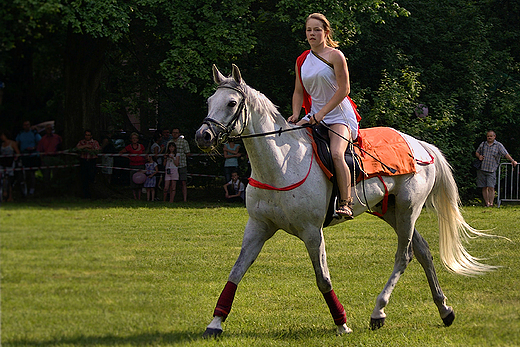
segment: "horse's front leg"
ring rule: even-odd
[[[304,233],[300,234],[300,238],[304,241],[309,255],[312,262],[316,277],[317,285],[323,296],[328,306],[337,328],[337,334],[340,335],[347,333],[351,333],[352,331],[346,324],[346,314],[343,306],[339,301],[333,289],[328,268],[325,247],[323,235],[321,227],[317,232]]]
[[[204,338],[211,337],[216,337],[222,334],[223,331],[221,323],[225,321],[231,309],[238,283],[240,282],[244,275],[257,257],[266,241],[274,235],[276,229],[269,226],[265,223],[255,221],[250,218],[246,226],[244,233],[241,251],[231,271],[226,284],[217,302],[214,312],[212,321],[207,327],[203,335]]]

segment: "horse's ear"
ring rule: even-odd
[[[225,78],[220,72],[216,66],[217,65],[213,64],[212,69],[214,82],[217,84],[220,84]]]
[[[232,76],[236,83],[241,84],[242,80],[240,71],[238,67],[234,64],[232,64]]]

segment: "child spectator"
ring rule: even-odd
[[[158,171],[158,166],[156,162],[154,162],[152,155],[147,155],[146,158],[147,162],[145,164],[145,173],[147,177],[144,186],[147,192],[147,201],[155,201],[155,197],[156,175]]]
[[[179,178],[178,167],[180,160],[180,156],[177,152],[177,147],[174,141],[170,141],[167,145],[167,149],[164,158],[165,171],[164,180],[164,202],[166,199],[169,192],[170,196],[169,202],[173,202],[176,190],[177,182]]]
[[[225,193],[226,200],[229,202],[245,202],[245,184],[240,181],[237,170],[231,173],[231,180],[223,186]]]

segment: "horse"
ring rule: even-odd
[[[333,186],[321,168],[316,164],[311,141],[305,130],[290,124],[282,117],[277,108],[266,96],[250,87],[245,83],[237,66],[232,64],[232,76],[225,78],[213,64],[213,78],[217,86],[215,93],[208,99],[208,114],[195,134],[196,143],[204,152],[213,152],[231,136],[241,136],[249,157],[251,168],[251,179],[262,184],[248,185],[246,189],[246,206],[249,216],[244,232],[241,250],[215,307],[212,319],[202,337],[217,337],[223,333],[222,324],[229,315],[238,285],[266,242],[280,229],[301,239],[305,245],[313,265],[318,288],[323,295],[336,326],[338,335],[353,332],[346,324],[346,314],[332,287],[327,262],[323,232],[323,226]],[[394,267],[389,279],[381,292],[377,297],[375,306],[370,316],[370,328],[374,330],[383,327],[386,315],[384,310],[395,286],[414,255],[423,268],[429,284],[435,305],[445,326],[450,326],[455,318],[454,309],[446,304],[446,298],[439,284],[428,244],[415,228],[415,223],[425,205],[435,210],[438,216],[440,257],[445,267],[451,272],[469,276],[480,275],[497,267],[481,263],[467,252],[462,243],[467,237],[488,236],[467,224],[461,214],[458,190],[449,164],[439,149],[432,145],[409,136],[409,141],[415,141],[433,157],[433,165],[417,165],[416,173],[367,179],[359,189],[365,189],[361,199],[354,194],[355,200],[353,211],[355,216],[368,211],[369,206],[395,230],[398,239]],[[384,215],[379,204],[385,196],[385,188],[391,197]],[[344,218],[338,216],[330,225],[344,222]]]

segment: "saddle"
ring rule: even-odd
[[[376,177],[407,174],[416,172],[416,162],[426,165],[433,163],[433,160],[424,161],[418,152],[418,148],[413,150],[403,135],[392,128],[376,127],[377,128],[359,129],[359,135],[363,140],[363,151],[356,147],[353,154],[349,147],[345,154],[345,160],[351,173],[352,185],[369,178]],[[313,140],[313,148],[316,155],[316,160],[333,185],[333,189],[326,216],[324,227],[328,226],[334,217],[335,202],[339,194],[332,157],[329,146],[330,141],[327,128],[321,124],[308,128],[309,134]],[[392,168],[396,171],[391,173],[381,162]],[[422,157],[431,157],[426,152]]]

